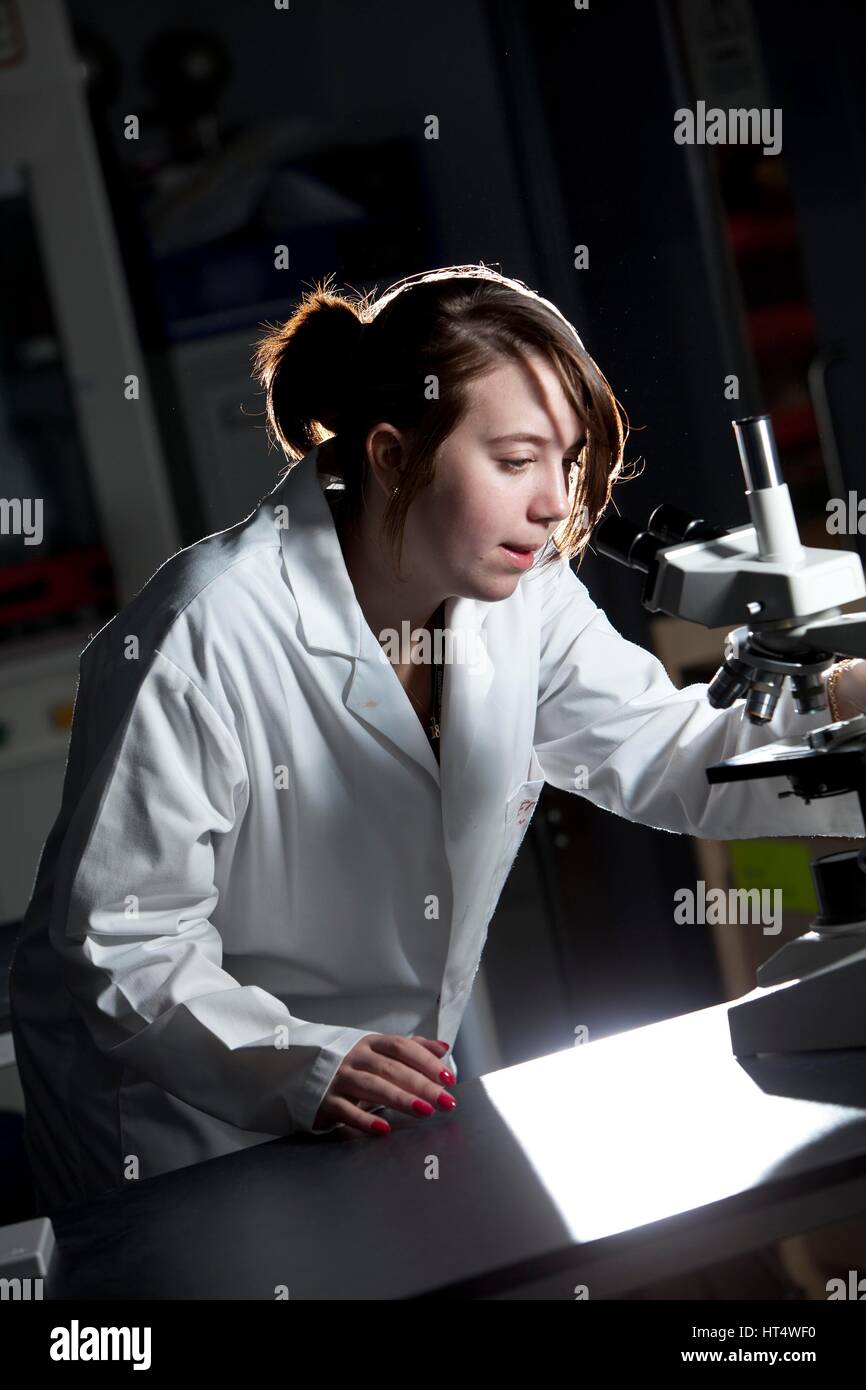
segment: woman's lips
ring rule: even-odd
[[[518,549],[503,545],[501,547],[506,555],[513,564],[522,569],[527,569],[532,565],[534,558],[535,550],[526,548]]]

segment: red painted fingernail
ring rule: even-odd
[[[372,1122],[371,1127],[372,1130],[377,1133],[385,1133],[390,1132],[391,1126],[385,1121],[380,1118],[378,1118]]]
[[[439,1080],[447,1084],[455,1084],[455,1077],[448,1070],[443,1068],[439,1074]]]
[[[450,1045],[446,1042],[442,1040],[437,1040],[438,1045],[444,1047],[447,1052],[450,1048]]]
[[[433,1106],[421,1099],[417,1099],[412,1102],[412,1109],[420,1115],[427,1116],[433,1113]]]
[[[438,1098],[438,1103],[441,1108],[447,1110],[451,1110],[456,1107],[456,1101],[454,1097],[444,1092],[441,1092]]]

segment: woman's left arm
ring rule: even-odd
[[[695,683],[678,690],[655,655],[619,635],[564,559],[539,572],[541,615],[540,671],[534,747],[546,779],[561,789],[584,795],[593,803],[623,817],[661,829],[707,838],[732,839],[766,836],[864,836],[864,821],[854,792],[806,803],[792,794],[785,776],[710,785],[705,774],[708,766],[785,737],[794,737],[833,720],[829,709],[803,716],[796,712],[788,681],[770,723],[756,727],[746,717],[743,699],[720,711],[708,704],[706,683]],[[840,717],[847,717],[859,699],[866,708],[866,661],[840,673],[835,685]]]

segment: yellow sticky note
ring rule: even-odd
[[[790,910],[816,914],[818,909],[810,868],[812,854],[807,846],[796,841],[792,842],[774,839],[752,839],[728,842],[734,886],[738,888],[781,889],[783,906]]]

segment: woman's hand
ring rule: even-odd
[[[366,1133],[386,1133],[391,1127],[380,1117],[369,1114],[361,1105],[384,1105],[414,1116],[430,1115],[436,1109],[451,1110],[457,1103],[441,1086],[455,1083],[453,1075],[441,1067],[441,1058],[448,1050],[447,1044],[417,1036],[409,1038],[399,1035],[373,1034],[359,1041],[344,1058],[317,1112],[313,1128],[318,1129],[341,1122]]]
[[[845,720],[866,712],[866,661],[859,659],[842,671],[836,680],[834,694],[839,719]]]

